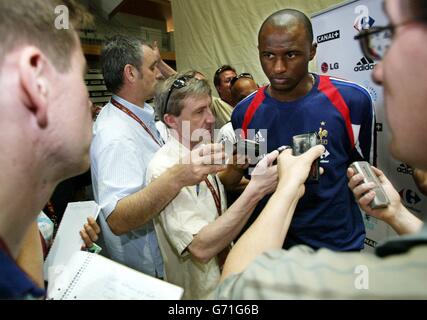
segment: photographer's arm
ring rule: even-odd
[[[292,151],[287,149],[280,154],[278,164],[279,183],[277,189],[268,202],[266,206],[256,220],[237,242],[229,254],[225,264],[221,278],[221,282],[229,275],[242,272],[257,256],[268,250],[281,248],[289,227],[296,206],[305,191],[304,183],[309,173],[310,168],[314,160],[321,156],[324,151],[324,146],[315,146],[305,153],[297,157],[291,155]]]

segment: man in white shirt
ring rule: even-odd
[[[153,225],[151,219],[163,209],[178,193],[182,187],[199,183],[205,175],[223,169],[220,165],[200,165],[192,163],[174,166],[167,171],[155,182],[147,185],[145,173],[147,165],[163,142],[155,126],[154,109],[145,102],[153,97],[155,86],[158,80],[175,72],[164,64],[156,50],[138,40],[122,36],[115,36],[106,43],[102,53],[103,73],[107,88],[114,94],[111,100],[103,109],[94,124],[94,139],[91,149],[92,178],[95,199],[101,207],[100,221],[107,250],[112,259],[150,275],[158,277],[163,277],[163,265]],[[200,158],[211,156],[211,149],[207,148],[199,154]],[[217,145],[213,153],[222,156],[221,146]],[[210,163],[207,159],[204,163]]]
[[[184,299],[206,299],[219,282],[220,270],[230,245],[245,224],[260,198],[275,190],[277,178],[276,166],[271,166],[279,152],[275,151],[267,156],[257,168],[251,181],[239,199],[227,210],[224,188],[216,174],[207,175],[203,182],[196,185],[183,187],[176,198],[167,205],[159,216],[155,217],[155,226],[165,264],[165,279],[184,288]],[[164,172],[180,162],[183,157],[194,156],[198,153],[197,145],[210,142],[215,120],[210,108],[211,100],[211,90],[206,80],[185,76],[177,75],[168,79],[158,89],[155,99],[158,106],[159,117],[170,129],[170,137],[166,144],[158,151],[150,163],[147,172],[147,180],[156,182]]]

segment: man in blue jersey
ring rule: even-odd
[[[259,56],[263,70],[271,84],[262,88],[239,103],[235,108],[232,115],[233,129],[240,129],[243,136],[261,143],[267,143],[267,153],[283,145],[292,145],[292,136],[315,131],[325,149],[320,162],[325,171],[318,184],[308,184],[305,194],[299,203],[284,245],[285,249],[297,244],[305,244],[315,249],[324,247],[340,251],[362,250],[364,244],[365,232],[361,213],[347,184],[346,170],[349,164],[356,160],[370,160],[374,114],[370,96],[366,90],[353,83],[314,74],[308,72],[308,63],[314,58],[316,51],[311,22],[302,12],[291,9],[284,9],[273,14],[264,21],[259,32],[258,40]],[[268,199],[264,199],[257,208],[257,212],[261,211]],[[252,221],[257,217],[254,213]]]

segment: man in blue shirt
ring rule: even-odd
[[[292,145],[292,137],[301,134],[315,132],[326,149],[319,162],[325,171],[318,184],[308,184],[305,194],[299,203],[283,248],[288,248],[296,244],[305,244],[316,249],[323,247],[341,251],[361,250],[364,244],[365,232],[361,213],[347,184],[346,169],[351,162],[363,159],[370,161],[374,117],[371,99],[367,91],[354,83],[314,74],[308,72],[308,62],[314,58],[316,51],[316,45],[313,41],[313,33],[310,20],[300,11],[289,9],[284,9],[273,14],[265,20],[259,32],[259,54],[262,67],[270,82],[268,86],[262,88],[239,103],[235,108],[232,115],[233,129],[241,129],[243,137],[267,144],[267,153],[283,145]],[[258,214],[265,205],[268,199],[264,199],[257,209]]]

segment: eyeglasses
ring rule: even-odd
[[[183,75],[185,76],[180,77],[175,80],[174,81],[169,89],[167,97],[165,103],[163,107],[162,113],[163,115],[166,114],[167,110],[168,103],[173,90],[176,89],[180,89],[186,86],[188,82],[194,76],[187,75]]]
[[[354,37],[355,40],[359,40],[360,45],[363,53],[366,57],[376,61],[382,60],[391,45],[394,34],[396,28],[404,25],[418,21],[425,21],[425,18],[412,19],[412,20],[401,23],[397,25],[393,25],[372,27],[370,29],[364,30]]]
[[[233,77],[230,82],[230,89],[235,83],[235,82],[241,78],[248,78],[253,80],[253,76],[249,73],[242,73],[237,76]]]
[[[364,30],[354,37],[354,39],[359,40],[360,45],[363,53],[366,57],[376,61],[382,60],[391,44],[395,26],[389,25],[390,26],[377,27],[373,27],[367,30]]]

